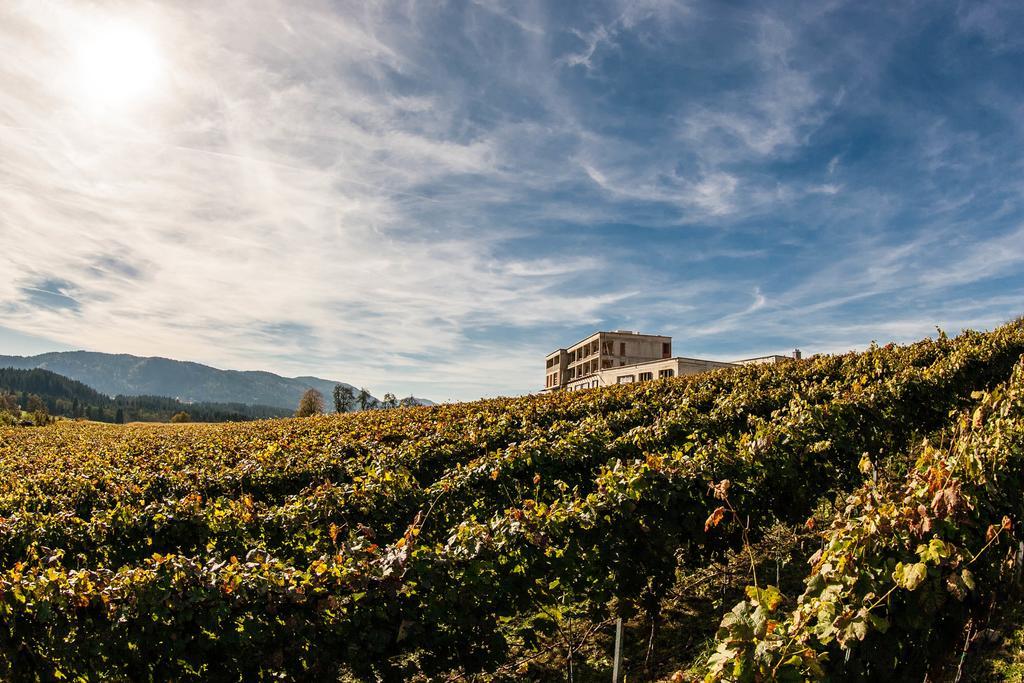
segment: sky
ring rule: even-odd
[[[1017,2],[821,2],[430,0],[332,2],[312,0],[120,2],[6,1],[0,9],[0,355],[74,349],[164,356],[230,368],[313,375],[440,401],[525,393],[544,386],[544,355],[599,330],[628,329],[673,336],[676,355],[724,360],[776,353],[832,353],[970,328],[985,330],[1024,313],[1024,4]]]

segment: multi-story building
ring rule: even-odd
[[[613,332],[597,332],[568,348],[558,349],[547,356],[545,362],[545,391],[572,390],[695,374],[725,367],[732,367],[743,364],[772,363],[791,359],[787,356],[774,355],[729,362],[715,361],[672,356],[672,337],[657,335],[647,335],[630,331],[618,330]],[[799,358],[801,353],[797,350],[792,357]]]
[[[603,370],[671,357],[671,337],[656,335],[644,335],[634,332],[618,330],[613,332],[597,332],[567,349],[558,349],[546,357],[546,389],[560,389],[575,381],[595,374]]]

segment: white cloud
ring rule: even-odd
[[[467,350],[467,335],[476,326],[528,327],[552,320],[591,322],[602,307],[628,293],[577,294],[558,289],[562,282],[603,266],[598,256],[567,260],[505,255],[507,240],[516,234],[477,230],[472,223],[488,200],[473,197],[502,183],[502,152],[491,139],[458,129],[457,102],[393,91],[380,79],[384,73],[422,74],[402,16],[329,12],[326,5],[190,6],[167,5],[136,12],[125,6],[38,5],[25,2],[0,11],[0,45],[13,58],[5,63],[0,101],[0,188],[3,278],[0,287],[5,326],[68,344],[101,350],[167,355],[234,367],[266,367],[285,372],[311,372],[401,392],[416,390],[443,399],[480,391],[520,391],[533,385],[514,375],[472,379],[491,349]],[[98,115],[60,84],[75,34],[105,20],[104,12],[120,13],[156,34],[170,77],[162,92]],[[63,279],[78,308],[63,310],[32,305],[27,293],[45,278]],[[421,367],[446,366],[445,373],[410,372],[401,359],[413,356]]]
[[[571,31],[583,45],[578,51],[569,53],[558,59],[560,63],[569,67],[583,67],[590,72],[595,66],[594,62],[599,52],[604,48],[616,46],[616,38],[621,32],[636,28],[639,24],[650,21],[663,29],[669,28],[674,21],[689,14],[689,3],[678,0],[619,0],[612,4],[611,11],[614,18],[604,23],[599,23],[586,30],[575,28]]]
[[[796,39],[788,25],[769,15],[762,15],[756,20],[759,30],[750,57],[758,76],[753,88],[735,91],[712,104],[704,104],[685,114],[680,131],[681,138],[700,147],[705,162],[716,165],[751,157],[758,158],[789,151],[805,142],[807,135],[823,122],[831,105],[826,100],[826,93],[814,85],[812,72],[808,66],[800,65],[791,53]]]
[[[446,399],[535,389],[537,362],[566,330],[608,324],[674,332],[681,352],[723,358],[779,350],[743,345],[745,337],[829,349],[862,343],[871,328],[893,335],[927,333],[929,313],[952,325],[996,320],[1015,304],[956,299],[954,289],[1021,272],[1020,165],[992,162],[992,140],[950,115],[901,109],[875,91],[901,30],[870,38],[826,24],[836,5],[741,14],[714,4],[617,0],[565,17],[547,3],[476,0],[468,7],[408,2],[99,3],[21,1],[0,6],[0,314],[4,327],[73,346],[184,358],[220,365],[332,377],[383,390]],[[127,102],[102,101],[68,81],[79,39],[112,14],[152,33],[161,59],[158,86]],[[834,118],[864,113],[904,139],[909,174],[895,182],[859,154]],[[640,84],[605,68],[637,57],[671,69]],[[1019,120],[1020,99],[993,86],[984,100],[1001,118]],[[674,63],[720,40],[730,42],[725,64]],[[994,33],[992,16],[960,12],[965,30]],[[1020,140],[1002,135],[998,143],[1009,158]],[[699,71],[732,79],[709,85]],[[655,102],[651,114],[629,97]]]

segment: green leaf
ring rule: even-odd
[[[751,602],[763,608],[769,612],[775,611],[782,600],[782,595],[776,586],[766,586],[763,590],[754,586],[747,586],[746,593]]]
[[[886,633],[889,627],[889,623],[887,619],[878,615],[869,612],[865,615],[867,619],[874,628],[881,633]]]
[[[857,640],[864,640],[868,634],[869,629],[867,621],[861,619],[857,619],[850,623],[850,630],[853,636],[857,638]]]
[[[924,580],[927,576],[927,565],[922,562],[913,564],[907,565],[902,563],[898,563],[893,573],[893,578],[899,586],[913,592]]]
[[[975,590],[975,583],[973,575],[967,568],[964,568],[961,573],[961,577],[965,585],[971,590]]]

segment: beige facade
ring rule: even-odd
[[[656,360],[670,359],[672,355],[671,337],[659,335],[646,335],[622,330],[611,332],[598,332],[565,349],[559,349],[546,356],[545,381],[545,390],[565,389],[570,383],[606,370]]]
[[[696,374],[722,368],[751,364],[775,363],[801,357],[798,349],[792,356],[772,355],[727,362],[679,357],[672,357],[672,337],[657,335],[645,335],[635,332],[618,330],[613,332],[597,332],[567,349],[558,349],[547,356],[545,363],[545,391],[574,390]]]
[[[647,381],[696,374],[727,367],[735,367],[734,363],[677,357],[614,367],[568,382],[564,389],[573,390]]]

